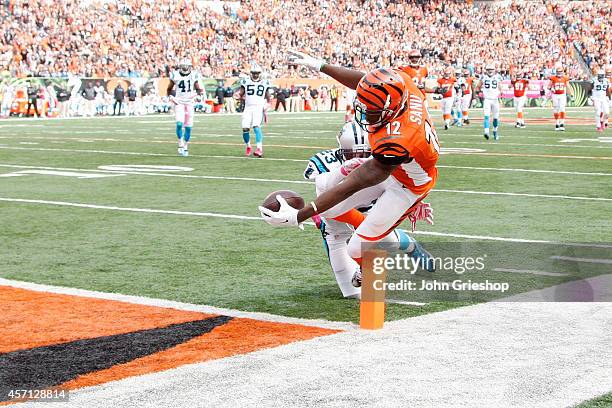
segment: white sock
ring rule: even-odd
[[[257,149],[262,149],[263,146],[261,142],[257,143],[256,144]]]

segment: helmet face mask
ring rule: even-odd
[[[260,80],[261,78],[261,72],[259,71],[251,71],[250,74],[251,79],[256,82]]]
[[[191,71],[192,67],[191,64],[192,63],[187,60],[183,60],[179,65],[179,72],[183,75],[189,75]]]
[[[369,133],[372,133],[383,127],[393,119],[394,111],[390,109],[386,109],[378,110],[368,109],[366,105],[356,99],[355,100],[354,105],[355,117],[355,121],[360,127],[360,128]]]

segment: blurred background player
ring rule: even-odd
[[[597,72],[597,76],[592,79],[592,96],[595,112],[596,130],[599,132],[603,132],[610,113],[610,101],[609,96],[611,92],[609,78],[606,78],[606,73],[602,68]]]
[[[254,153],[255,157],[263,157],[263,135],[261,127],[264,117],[264,111],[269,100],[268,91],[271,87],[269,81],[263,79],[261,66],[252,63],[249,77],[242,80],[240,89],[237,93],[239,97],[244,98],[244,110],[242,114],[242,123],[243,139],[246,146],[245,155],[249,157],[252,153],[252,147],[250,141],[250,128],[253,128],[256,139],[256,149]]]
[[[425,80],[429,74],[427,67],[421,64],[422,60],[421,53],[417,50],[413,50],[409,52],[408,60],[409,58],[409,65],[400,67],[400,69],[411,77],[419,89],[424,93],[434,93],[436,90],[429,88],[426,87]]]
[[[354,232],[353,226],[342,221],[342,217],[330,218],[319,218],[314,218],[323,238],[323,244],[340,290],[345,298],[360,297],[361,288],[353,286],[352,279],[355,274],[360,268],[359,264],[348,254],[348,241]],[[365,159],[371,156],[371,151],[368,140],[368,134],[352,121],[344,125],[337,137],[339,148],[321,151],[311,157],[304,172],[304,178],[316,181],[318,177],[329,177],[329,173],[339,168],[345,163],[353,159]],[[406,231],[399,229],[395,229],[392,234],[394,239],[400,243],[399,248],[418,260],[422,257],[431,257],[414,238],[410,237]],[[366,202],[356,208],[360,213],[366,213],[372,206],[373,202]],[[424,265],[429,265],[429,261],[425,261]],[[319,184],[325,181],[320,179]]]
[[[344,120],[346,124],[347,123],[352,121],[354,117],[354,103],[356,96],[356,91],[347,87],[345,90],[345,98],[346,108]]]
[[[456,69],[454,78],[456,82],[454,83],[455,93],[455,99],[453,103],[453,107],[452,111],[453,117],[453,125],[462,126],[463,122],[462,104],[464,93],[466,86],[465,78],[464,78],[460,69]]]
[[[527,99],[525,93],[529,82],[526,78],[525,73],[520,73],[522,74],[512,76],[511,80],[511,84],[513,88],[514,96],[513,103],[516,112],[517,120],[515,127],[518,128],[524,128],[525,124],[523,114],[523,109]]]
[[[172,72],[170,76],[170,81],[167,92],[170,96],[174,87],[174,95],[170,97],[170,101],[174,105],[176,122],[176,134],[178,141],[178,154],[184,157],[188,157],[188,146],[191,135],[194,117],[194,105],[196,95],[203,92],[199,82],[200,76],[199,72],[192,69],[192,65],[190,59],[185,59],[179,64],[179,69]]]
[[[444,69],[443,77],[437,80],[438,84],[438,88],[436,92],[442,95],[441,108],[443,116],[444,124],[444,129],[448,130],[452,118],[451,114],[455,98],[455,92],[454,83],[457,81],[451,76],[450,68]]]
[[[567,100],[567,94],[572,95],[571,88],[568,87],[569,81],[569,77],[565,75],[565,71],[563,67],[557,67],[554,75],[550,77],[550,81],[548,85],[551,92],[551,97],[553,105],[554,117],[556,121],[555,130],[558,131],[565,131],[564,123]]]
[[[461,111],[463,120],[463,124],[469,125],[470,122],[469,117],[469,111],[471,104],[473,92],[472,93],[473,83],[473,78],[470,73],[469,69],[464,69],[462,76],[464,82],[463,89],[463,95],[461,101]]]
[[[500,74],[495,73],[495,68],[492,64],[488,64],[485,68],[485,72],[482,77],[479,87],[483,94],[484,136],[488,141],[490,137],[490,118],[493,117],[493,139],[498,141],[498,130],[500,105],[499,101],[502,79]]]

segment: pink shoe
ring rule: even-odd
[[[596,130],[598,132],[602,132],[604,131],[603,127],[597,127]]]
[[[263,156],[263,149],[261,148],[257,148],[254,154],[255,158],[256,157],[262,158]]]
[[[252,154],[252,150],[253,150],[251,146],[250,145],[246,147],[245,154],[246,156],[250,156]]]

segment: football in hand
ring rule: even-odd
[[[304,207],[305,203],[302,197],[297,193],[293,191],[289,190],[279,190],[271,193],[263,200],[262,206],[275,212],[277,212],[280,208],[280,204],[275,196],[281,195],[287,202],[290,206],[296,209],[301,209]]]

